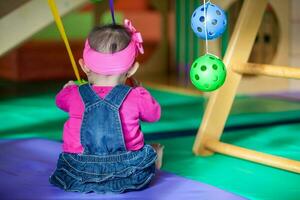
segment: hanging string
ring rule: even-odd
[[[114,1],[113,0],[109,0],[109,4],[112,18],[113,24],[117,24],[115,22],[114,7]]]
[[[48,0],[48,3],[55,21],[58,29],[62,38],[68,53],[71,64],[73,68],[73,70],[77,79],[79,83],[82,83],[83,81],[81,79],[78,68],[77,67],[73,54],[71,50],[71,49],[67,36],[63,26],[61,18],[56,5],[55,0]]]
[[[204,6],[205,20],[204,19],[205,34],[205,42],[206,50],[206,54],[208,54],[208,46],[207,31],[207,6],[206,3],[208,4],[209,2],[210,4],[210,0],[209,0],[206,2],[206,0],[203,0]]]

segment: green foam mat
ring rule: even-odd
[[[179,138],[167,139],[156,141],[165,145],[164,164],[163,169],[194,180],[200,181],[237,194],[250,199],[277,200],[298,200],[300,196],[300,175],[247,161],[218,154],[207,157],[197,157],[192,154],[192,148],[194,137],[181,137]],[[295,124],[291,125],[285,125],[231,132],[222,135],[222,141],[244,147],[263,152],[298,160],[300,161],[300,124]]]
[[[0,121],[3,122],[0,128],[0,137],[9,138],[18,138],[39,137],[53,139],[61,139],[62,128],[64,122],[67,118],[67,114],[55,107],[55,92],[41,92],[41,94],[6,98],[0,99]],[[197,129],[201,121],[204,109],[205,101],[204,97],[199,97],[183,95],[155,90],[150,90],[153,96],[158,100],[162,107],[162,116],[160,121],[156,123],[143,123],[142,128],[145,134]],[[249,97],[244,96],[237,97],[230,116],[227,122],[226,126],[248,125],[255,123],[265,123],[300,118],[300,103],[260,97]]]

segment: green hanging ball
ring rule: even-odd
[[[191,81],[196,88],[198,89],[206,92],[215,90],[222,86],[225,81],[226,75],[226,69],[224,64],[221,59],[220,59],[216,56],[209,54],[205,54],[205,55],[198,58],[194,61],[191,67],[190,72],[190,77]]]

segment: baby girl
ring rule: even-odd
[[[58,107],[69,114],[69,119],[64,123],[63,140],[63,152],[60,154],[55,172],[50,176],[50,183],[67,191],[88,192],[96,192],[100,193],[109,192],[120,193],[145,188],[155,176],[155,166],[160,167],[160,158],[156,163],[157,155],[163,153],[160,145],[151,146],[144,143],[144,137],[140,125],[140,120],[147,122],[154,122],[159,120],[161,112],[160,106],[144,87],[130,87],[124,84],[127,78],[131,77],[140,66],[135,60],[139,52],[143,54],[142,38],[139,32],[134,28],[129,20],[125,20],[124,26],[115,24],[98,27],[91,31],[85,43],[83,58],[79,60],[79,64],[88,77],[88,83],[78,86],[72,81],[68,82],[56,97],[56,103]]]

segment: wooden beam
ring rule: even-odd
[[[208,155],[214,153],[204,148],[207,140],[219,140],[224,128],[225,123],[229,114],[237,89],[241,79],[241,75],[231,70],[231,67],[237,63],[245,63],[247,62],[252,49],[253,44],[261,22],[267,4],[267,0],[245,0],[242,7],[241,11],[232,36],[229,43],[224,59],[224,62],[227,67],[227,77],[223,86],[211,95],[200,127],[195,140],[193,148],[193,152],[197,155]]]
[[[263,64],[245,63],[243,64],[237,64],[233,66],[233,70],[238,73],[243,74],[265,75],[268,76],[285,78],[300,79],[300,68],[298,67],[279,66]]]
[[[23,4],[18,8],[7,14],[0,19],[0,56],[18,45],[46,26],[53,22],[53,18],[51,14],[48,6],[47,1],[36,0],[32,0]],[[57,0],[57,4],[60,14],[63,15],[80,6],[88,0]]]
[[[242,159],[247,160],[258,163],[293,172],[298,173],[300,173],[300,161],[297,161],[289,159],[282,157],[272,155],[255,151],[232,145],[228,144],[218,141],[208,141],[205,145],[205,147],[212,151],[228,155],[233,157],[237,157]]]

